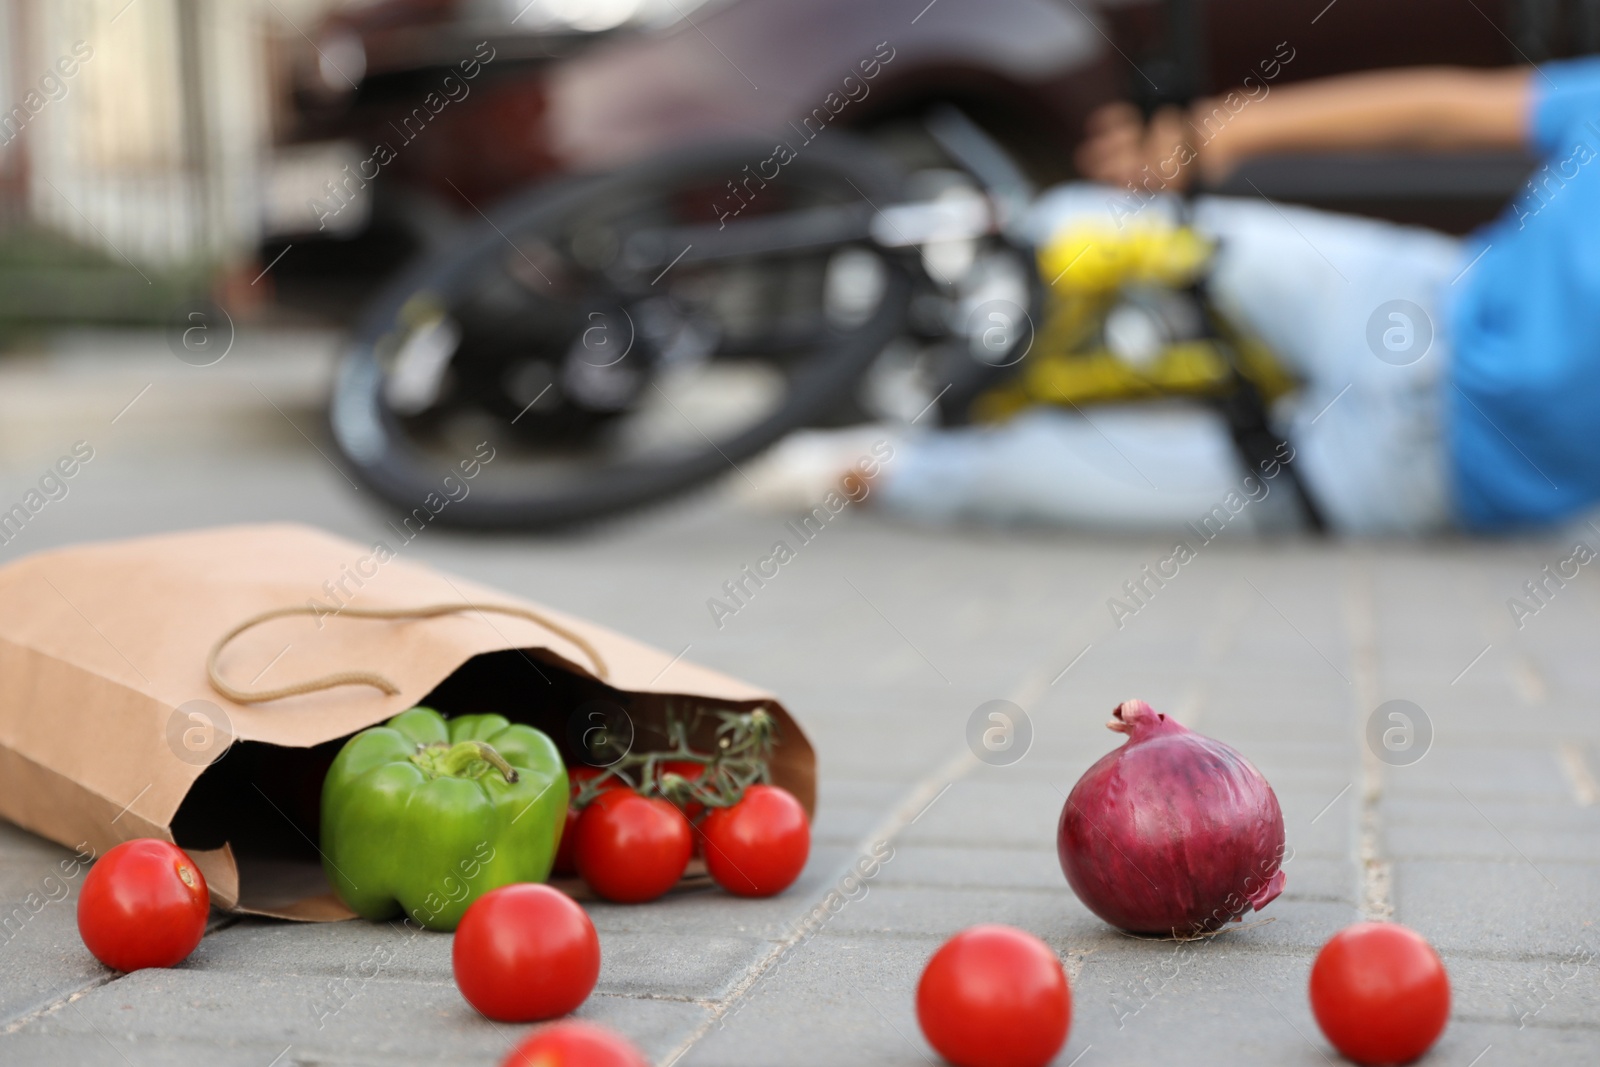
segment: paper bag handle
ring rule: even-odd
[[[321,677],[273,689],[252,692],[234,687],[221,677],[217,663],[224,648],[243,632],[270,620],[286,616],[328,613],[327,609],[310,604],[272,609],[252,616],[232,628],[214,644],[207,658],[207,670],[211,687],[228,699],[241,704],[261,703],[348,685],[369,685],[390,696],[399,693],[398,686],[381,673],[359,670],[338,672]],[[608,679],[609,671],[603,658],[590,642],[578,634],[537,612],[518,606],[466,603],[447,603],[414,608],[370,609],[347,607],[338,610],[335,614],[366,619],[422,619],[469,611],[492,612],[523,618],[539,625],[579,647],[591,661],[600,680]]]

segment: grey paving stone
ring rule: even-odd
[[[1485,800],[1467,804],[1458,796],[1437,799],[1402,797],[1384,799],[1383,819],[1386,826],[1394,828],[1438,827],[1471,828],[1492,825],[1511,835],[1515,832],[1546,830],[1574,836],[1589,836],[1600,834],[1600,807],[1537,800],[1497,802]]]
[[[0,823],[0,976],[0,1030],[10,1021],[38,1009],[101,978],[105,970],[84,949],[76,928],[76,902],[85,869],[74,865],[74,853],[5,823]]]
[[[841,910],[824,929],[822,937],[886,936],[884,935],[945,938],[969,926],[991,921],[1017,926],[1043,937],[1068,936],[1068,931],[1096,930],[1104,926],[1077,900],[1063,880],[1058,888],[1032,890],[874,885],[867,897]]]
[[[1559,1067],[1593,1063],[1600,1059],[1600,1034],[1589,1028],[1562,1029],[1532,1025],[1520,1030],[1514,1025],[1453,1019],[1424,1063],[1470,1064],[1474,1058],[1481,1057],[1479,1067],[1494,1063],[1514,1064],[1518,1067]]]
[[[818,757],[842,775],[853,778],[874,775],[883,781],[909,783],[920,780],[931,767],[936,767],[959,753],[962,742],[959,733],[930,731],[910,738],[884,733],[843,733],[824,732],[807,724],[808,733],[812,735]],[[908,710],[902,706],[889,713],[905,715]],[[879,705],[880,715],[894,705]]]
[[[1594,865],[1546,863],[1537,868],[1526,862],[1400,860],[1394,863],[1394,898],[1397,918],[1428,938],[1438,950],[1492,958],[1564,958],[1578,941],[1595,936],[1595,902],[1600,899],[1600,873]]]
[[[1119,967],[1090,956],[1075,988],[1074,1038],[1093,1045],[1095,1058],[1111,1064],[1177,1063],[1211,1065],[1234,1063],[1326,1064],[1331,1053],[1311,1017],[1305,991],[1311,956],[1262,956],[1219,941],[1179,952],[1172,944],[1141,946],[1137,961],[1118,960]]]
[[[940,942],[936,939],[903,939],[817,938],[754,986],[747,997],[680,1061],[686,1067],[806,1067],[817,1064],[925,1065],[937,1061],[919,1032],[914,1013],[914,988],[923,967]]]
[[[127,1055],[145,1042],[161,1043],[174,1035],[205,1035],[211,1042],[280,1050],[292,1046],[295,1061],[379,1064],[399,1060],[496,1064],[531,1027],[492,1023],[469,1007],[451,983],[397,982],[380,977],[358,984],[341,998],[323,999],[324,991],[290,978],[234,974],[203,970],[190,963],[170,970],[137,972],[92,992],[26,1027],[21,1033],[28,1038],[68,1035],[104,1041]],[[706,1017],[706,1008],[688,1002],[595,995],[574,1014],[624,1032],[652,1056],[662,1055]]]
[[[1068,889],[1053,842],[1044,848],[979,848],[950,846],[897,839],[892,859],[884,863],[872,886],[911,886],[923,888],[1025,889],[1051,892]]]
[[[306,980],[308,990],[379,971],[389,981],[451,982],[450,935],[428,931],[415,931],[397,923],[353,921],[331,925],[294,923],[245,917],[205,938],[186,964],[203,970],[244,974],[269,973]]]
[[[1171,944],[1119,941],[1109,949],[1120,957],[1114,962],[1091,952],[1074,982],[1074,1021],[1067,1045],[1054,1064],[1067,1065],[1092,1047],[1094,1061],[1121,1064],[1323,1063],[1321,1046],[1309,1043],[1295,1027],[1318,1040],[1302,991],[1310,959],[1242,955],[1218,942],[1200,946],[1174,964]],[[683,1062],[691,1067],[739,1064],[762,1067],[823,1063],[924,1064],[935,1061],[917,1029],[913,999],[917,978],[939,941],[931,938],[878,939],[831,937],[812,941],[804,954],[759,985],[741,1009],[697,1046]],[[824,1028],[806,1028],[802,1018],[827,1017],[831,1022]],[[1265,995],[1294,1022],[1286,1023],[1259,997]],[[1144,988],[1144,1003],[1136,999],[1135,988]]]
[[[1384,791],[1397,798],[1465,797],[1477,803],[1483,800],[1536,800],[1559,804],[1571,804],[1571,788],[1561,769],[1553,745],[1519,748],[1498,747],[1465,749],[1440,742],[1416,764],[1385,770]]]
[[[971,767],[964,779],[976,783],[988,783],[1004,787],[1020,784],[1052,786],[1068,792],[1085,771],[1106,752],[1093,748],[1088,743],[1075,743],[1065,747],[1081,751],[1077,758],[1053,759],[1040,750],[1045,743],[1036,739],[1034,747],[1017,762],[1006,766],[992,766],[981,763]]]
[[[1286,885],[1281,899],[1340,904],[1355,908],[1358,902],[1358,878],[1356,865],[1345,858],[1328,859],[1297,852],[1285,866]]]
[[[1284,817],[1286,842],[1298,856],[1330,859],[1347,858],[1352,854],[1353,830],[1359,812],[1360,780],[1348,780],[1343,784],[1325,784],[1318,791],[1305,791],[1280,786],[1274,789]]]
[[[395,925],[355,921],[338,926],[338,935],[330,938],[327,927],[308,924],[288,925],[267,920],[248,920],[206,938],[190,963],[206,970],[249,974],[270,973],[300,978],[325,1001],[338,1000],[343,990],[362,984],[363,977],[377,975],[390,982],[453,983],[450,935]],[[602,966],[598,989],[604,993],[704,998],[716,995],[729,977],[762,952],[768,943],[756,936],[720,936],[699,930],[686,933],[663,929],[646,941],[605,928],[601,932]]]
[[[643,907],[590,905],[604,948],[601,990],[581,1011],[633,1036],[659,1061],[724,1007],[730,1012],[682,1061],[686,1064],[928,1063],[910,999],[922,965],[944,936],[974,922],[1009,921],[1044,936],[1073,972],[1079,1010],[1064,1064],[1326,1064],[1331,1056],[1310,1018],[1303,987],[1316,948],[1357,913],[1364,796],[1361,693],[1415,700],[1435,719],[1436,748],[1413,768],[1384,768],[1375,817],[1379,855],[1392,864],[1395,916],[1436,942],[1456,978],[1457,1016],[1428,1063],[1480,1066],[1600,1062],[1592,962],[1557,986],[1548,977],[1600,923],[1600,807],[1581,808],[1556,744],[1582,742],[1600,774],[1600,658],[1592,653],[1600,580],[1575,581],[1522,631],[1511,629],[1503,601],[1553,557],[1554,541],[1348,545],[1223,538],[1117,629],[1105,600],[1166,549],[1165,539],[899,526],[863,509],[830,529],[720,630],[704,602],[781,532],[781,516],[748,512],[716,487],[648,513],[582,531],[543,536],[430,534],[406,549],[410,557],[552,604],[780,692],[819,752],[820,800],[812,861],[798,886],[772,901],[742,901],[705,889]],[[418,938],[368,982],[359,968],[395,931],[361,922],[316,927],[248,920],[215,930],[182,968],[113,979],[78,944],[69,898],[42,908],[0,943],[0,1032],[0,1063],[259,1064],[493,1063],[522,1029],[487,1025],[465,1006],[450,981],[447,937]],[[1121,742],[1102,726],[1115,703],[1136,695],[1242,750],[1274,783],[1294,851],[1286,891],[1254,925],[1186,949],[1170,982],[1175,946],[1112,932],[1070,894],[1055,862],[1054,831],[1064,794],[1090,764]],[[221,522],[300,519],[361,540],[380,535],[386,515],[358,495],[278,412],[262,409],[271,429],[142,417],[138,408],[103,435],[94,467],[8,551]],[[838,884],[862,839],[966,751],[965,721],[981,701],[1023,699],[1035,729],[1034,748],[1014,767],[974,766],[894,841],[894,859],[738,999],[723,1000]],[[0,826],[0,904],[24,901],[64,851]],[[0,458],[0,500],[19,496],[55,442],[22,443]],[[1512,991],[1544,988],[1550,1000],[1520,1031],[1511,1013]],[[313,436],[317,413],[303,403],[288,410]],[[1153,983],[1161,991],[1131,1016],[1127,1006]],[[318,1029],[318,1007],[344,1005]]]
[[[840,796],[840,788],[836,783],[828,782],[818,795],[818,806],[811,826],[813,843],[855,847],[883,821],[886,811],[892,806],[893,800],[880,800],[875,803],[848,803]],[[893,790],[897,794],[904,794],[905,788]]]
[[[302,1067],[370,1063],[374,1062],[338,1052],[301,1060],[293,1046],[232,1041],[220,1035],[168,1036],[143,1036],[112,1041],[97,1034],[39,1033],[21,1032],[0,1037],[0,1064],[71,1064],[78,1067],[187,1067],[199,1063],[224,1067]],[[407,1067],[421,1067],[436,1060],[395,1054],[380,1061]]]
[[[1490,816],[1486,818],[1467,806],[1464,813],[1471,818],[1429,824],[1407,823],[1386,825],[1383,835],[1383,850],[1386,855],[1414,859],[1446,859],[1518,861],[1525,858],[1536,863],[1569,864],[1575,862],[1600,863],[1600,836],[1593,827],[1563,830],[1543,825],[1508,825]]]
[[[1530,1027],[1559,1029],[1586,1028],[1596,1031],[1596,1039],[1600,1041],[1600,942],[1591,935],[1588,945],[1574,944],[1564,957],[1543,962],[1484,960],[1460,956],[1447,956],[1445,962],[1451,981],[1453,1017],[1458,1020],[1509,1025],[1521,1031]]]
[[[668,997],[710,1000],[726,995],[728,988],[751,965],[771,950],[771,942],[759,938],[657,933],[649,938],[602,936],[602,966],[597,991],[641,997]]]
[[[1073,783],[1002,783],[987,781],[963,780],[955,782],[901,837],[908,843],[933,842],[944,844],[999,845],[1052,848],[1059,814]]]
[[[1248,758],[1270,779],[1276,774],[1297,775],[1303,772],[1338,772],[1347,779],[1360,771],[1359,755],[1352,752],[1347,737],[1335,742],[1321,742],[1309,740],[1267,741],[1253,736],[1241,739],[1235,746],[1248,748]]]

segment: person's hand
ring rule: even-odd
[[[1086,136],[1076,152],[1077,167],[1082,175],[1091,180],[1124,187],[1142,187],[1148,180],[1152,189],[1184,189],[1197,176],[1198,153],[1182,111],[1175,107],[1162,108],[1146,124],[1136,107],[1119,102],[1106,105],[1093,112],[1086,121]]]

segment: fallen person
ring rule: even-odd
[[[1189,114],[1170,108],[1146,123],[1131,105],[1111,105],[1094,115],[1078,157],[1080,171],[1095,182],[1060,187],[1040,198],[1030,227],[1037,242],[1077,221],[1137,226],[1176,208],[1171,195],[1130,198],[1157,166],[1169,189],[1216,182],[1250,157],[1267,154],[1408,147],[1439,150],[1530,149],[1548,162],[1500,219],[1464,240],[1423,229],[1250,199],[1198,196],[1189,221],[1220,244],[1209,287],[1219,306],[1260,337],[1304,384],[1276,414],[1300,476],[1333,530],[1344,533],[1426,535],[1453,529],[1492,533],[1555,524],[1581,515],[1600,498],[1600,169],[1587,165],[1600,154],[1600,59],[1505,70],[1421,69],[1356,74],[1280,87],[1212,130],[1204,124],[1218,102],[1200,101]],[[1240,525],[1277,525],[1293,497],[1242,466],[1221,417],[1199,406],[1174,402],[1085,409],[1034,408],[1003,424],[905,435],[874,487],[872,505],[919,521],[1032,521],[1094,527],[1168,529],[1207,514],[1229,493],[1253,500]],[[1422,350],[1418,358],[1382,359],[1368,340],[1374,318]],[[1397,300],[1421,310],[1390,321],[1383,312]]]

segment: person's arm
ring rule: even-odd
[[[1165,108],[1146,125],[1130,104],[1112,104],[1093,114],[1077,158],[1080,171],[1092,180],[1136,186],[1146,179],[1145,166],[1171,184],[1185,185],[1199,177],[1210,184],[1229,174],[1242,160],[1263,154],[1394,148],[1429,150],[1520,147],[1528,144],[1532,69],[1419,68],[1345,75],[1251,92],[1244,90],[1198,101],[1186,111]]]

